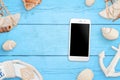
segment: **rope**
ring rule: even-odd
[[[1,5],[4,10],[6,11],[7,15],[10,15],[10,13],[4,4],[5,3],[1,0],[0,1]]]

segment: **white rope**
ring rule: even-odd
[[[40,80],[44,80],[43,79],[39,72],[31,65],[21,61],[17,60],[13,60],[13,63],[19,64],[30,67],[32,70],[33,68],[33,70],[39,78]]]

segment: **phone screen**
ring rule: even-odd
[[[90,29],[89,31],[90,27],[89,29],[90,25],[91,24],[84,24],[80,23],[82,24],[78,23],[71,23],[71,35],[70,39],[71,37],[70,42],[70,56],[79,56],[88,57],[89,55],[89,33]]]

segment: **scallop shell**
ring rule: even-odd
[[[20,14],[18,13],[16,14],[8,16],[13,19],[11,21],[14,27],[15,26],[18,24],[20,18]]]
[[[25,8],[28,10],[30,10],[37,6],[37,5],[41,3],[42,0],[23,0]]]
[[[16,45],[16,42],[12,40],[8,40],[3,44],[2,48],[3,46],[3,50],[8,51],[12,50]]]
[[[112,28],[102,28],[102,33],[104,37],[105,38],[109,40],[114,40],[118,38],[119,37],[119,33],[116,29]]]
[[[92,6],[95,2],[95,0],[86,0],[86,2],[85,2],[87,6]]]
[[[92,80],[94,76],[93,72],[89,69],[86,69],[82,71],[78,76],[77,80]]]

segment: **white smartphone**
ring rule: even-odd
[[[69,60],[74,61],[88,61],[89,60],[90,46],[90,30],[91,24],[90,20],[86,19],[71,19],[70,22],[70,29],[69,44]]]

